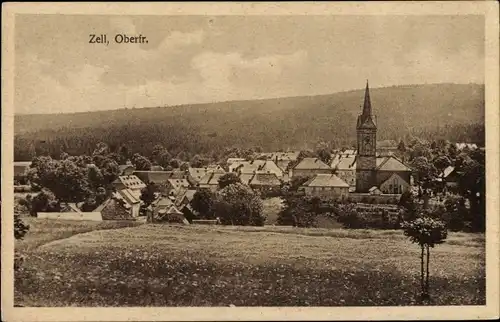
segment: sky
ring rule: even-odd
[[[161,106],[225,101],[325,94],[364,88],[367,78],[371,87],[433,83],[484,83],[484,21],[482,16],[392,16],[382,15],[360,16],[332,15],[316,16],[164,16],[33,15],[17,15],[15,25],[15,114],[61,113]],[[147,36],[148,44],[116,44],[113,39],[116,34]],[[106,34],[110,45],[89,44],[89,34]]]

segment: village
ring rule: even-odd
[[[368,82],[363,103],[363,108],[356,124],[357,136],[357,147],[338,150],[322,151],[317,155],[300,151],[268,152],[256,153],[250,158],[229,158],[223,163],[211,164],[201,167],[188,167],[166,170],[158,165],[153,165],[147,170],[138,170],[130,160],[118,166],[118,173],[108,186],[105,198],[100,198],[101,203],[90,207],[84,205],[84,201],[64,202],[54,211],[42,209],[32,213],[39,218],[74,220],[132,220],[189,224],[220,224],[219,218],[202,218],[199,209],[193,209],[192,202],[197,191],[206,190],[215,193],[221,189],[220,179],[225,178],[248,186],[262,197],[282,197],[291,185],[300,185],[295,189],[301,195],[363,205],[370,204],[400,204],[401,195],[408,191],[426,202],[444,203],[444,194],[455,191],[459,180],[454,166],[449,162],[442,165],[432,178],[432,189],[427,189],[418,168],[407,164],[402,145],[390,140],[376,141],[377,125],[372,109]],[[32,162],[14,162],[15,192],[19,198],[27,197],[31,188],[28,176]],[[455,151],[473,151],[479,149],[475,144],[455,143]],[[152,187],[150,199],[145,204],[144,193],[148,186]],[[86,167],[96,167],[92,162]]]

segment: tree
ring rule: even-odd
[[[414,197],[412,192],[408,190],[401,194],[399,201],[399,206],[403,207],[407,216],[407,220],[412,220],[416,218],[417,214],[417,204]]]
[[[39,193],[29,200],[28,199],[29,204],[28,208],[30,209],[30,213],[32,216],[36,216],[38,212],[50,212],[54,210],[54,206],[57,201],[55,196],[49,189],[43,188]]]
[[[14,235],[15,239],[19,240],[23,239],[29,230],[30,226],[28,224],[24,223],[22,219],[18,216],[20,215],[15,215],[14,218]]]
[[[423,156],[419,156],[413,160],[411,164],[413,169],[417,172],[418,176],[418,180],[421,185],[429,184],[436,175],[436,170],[433,164],[430,163],[427,158]]]
[[[156,192],[158,192],[158,188],[156,184],[155,184],[151,182],[147,183],[146,187],[141,190],[141,194],[140,198],[144,203],[144,207],[147,207],[153,203],[153,202],[156,198]]]
[[[323,212],[320,208],[321,199],[317,197],[305,197],[291,194],[284,198],[284,206],[278,215],[278,225],[291,225],[295,227],[315,227],[317,216]]]
[[[76,202],[84,200],[89,195],[90,191],[88,176],[88,170],[86,166],[83,167],[76,163],[70,158],[61,161],[53,160],[49,157],[40,157],[33,163],[28,175],[32,184],[42,188],[47,188],[52,191],[58,200],[65,202],[74,201]]]
[[[451,165],[451,162],[449,158],[445,155],[442,155],[437,157],[433,160],[433,164],[434,166],[440,173],[449,166]]]
[[[199,213],[201,218],[206,219],[214,219],[214,209],[213,207],[216,195],[208,189],[200,189],[195,192],[191,201],[190,204],[193,209],[194,210]]]
[[[107,144],[103,142],[99,142],[96,147],[92,154],[92,156],[100,155],[104,156],[109,154],[110,153],[109,148]]]
[[[150,161],[145,157],[137,153],[135,154],[134,154],[131,161],[134,166],[135,166],[136,170],[141,171],[148,171],[150,170],[152,165]]]
[[[151,160],[159,164],[160,159],[161,161],[161,156],[164,152],[168,152],[161,144],[157,144],[153,147],[151,155]]]
[[[157,163],[164,168],[166,168],[170,166],[170,161],[172,158],[171,154],[166,150],[164,150],[159,155],[157,159]]]
[[[418,244],[421,248],[421,253],[420,257],[421,261],[421,288],[422,300],[426,300],[430,298],[429,291],[429,275],[430,253],[430,248],[434,248],[435,245],[443,243],[447,236],[447,232],[445,224],[443,222],[424,216],[422,216],[412,221],[403,223],[402,226],[404,230],[404,235],[408,237],[411,242]],[[426,258],[425,283],[424,280],[424,253],[426,251]]]
[[[243,225],[260,226],[264,225],[265,217],[263,214],[263,206],[262,201],[258,195],[249,187],[241,183],[235,183],[227,186],[217,192],[216,202],[214,203],[215,215],[220,218],[222,224],[227,225]]]
[[[180,167],[181,161],[179,159],[175,158],[174,158],[170,160],[169,163],[170,166],[175,169],[175,168],[179,168]]]
[[[328,144],[325,142],[321,142],[317,144],[316,149],[316,156],[322,161],[327,164],[329,164],[331,160],[331,151]]]
[[[184,162],[180,165],[179,169],[180,167],[180,170],[185,171],[189,169],[189,163],[185,162]]]
[[[241,181],[237,174],[235,173],[230,172],[223,175],[219,178],[218,184],[220,189],[222,189],[232,184],[241,183]]]

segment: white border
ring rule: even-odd
[[[238,3],[4,3],[2,15],[2,203],[2,212],[7,215],[2,217],[2,320],[11,321],[121,321],[130,320],[134,321],[241,320],[366,320],[424,319],[453,320],[499,317],[499,237],[498,225],[499,201],[499,96],[499,34],[498,3],[494,1],[462,1],[430,2],[383,2],[361,3],[348,2]],[[118,15],[332,15],[442,15],[477,14],[486,16],[485,49],[486,128],[487,224],[486,240],[487,299],[487,306],[421,307],[364,307],[280,308],[114,308],[13,308],[13,254],[12,250],[13,238],[12,230],[13,220],[11,215],[13,207],[13,158],[14,30],[15,14],[95,14]]]

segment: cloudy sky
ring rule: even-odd
[[[59,15],[18,15],[15,26],[15,109],[16,113],[51,113],[117,109],[128,107],[160,106],[207,102],[322,94],[362,88],[368,78],[372,87],[413,84],[450,82],[457,83],[484,83],[484,19],[479,16],[215,16],[107,16]],[[114,44],[113,39],[116,33],[147,36],[148,44]],[[88,43],[90,34],[108,34],[109,46]]]

